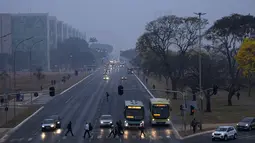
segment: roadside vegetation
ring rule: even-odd
[[[204,111],[203,120],[203,124],[219,124],[224,123],[226,124],[239,122],[244,117],[255,115],[255,100],[254,78],[255,66],[254,68],[255,60],[254,52],[255,48],[254,37],[251,36],[255,31],[255,17],[251,15],[232,14],[221,18],[216,21],[209,27],[206,19],[195,17],[180,17],[173,15],[164,16],[150,22],[145,27],[145,32],[138,38],[135,49],[131,49],[127,51],[122,51],[121,56],[132,59],[131,63],[136,67],[142,79],[147,79],[147,85],[153,88],[153,84],[156,89],[167,89],[184,92],[189,100],[197,101],[198,108],[195,114],[199,121],[199,110]],[[180,116],[180,106],[182,103],[182,99],[181,95],[174,93],[167,94],[162,92],[157,92],[155,96],[162,97],[170,97],[173,104],[173,112],[176,116]],[[202,81],[201,81],[203,93],[201,99],[199,90],[199,53],[201,53],[201,64],[202,62],[201,73]],[[202,32],[201,37],[201,52],[199,46],[199,31],[200,27]],[[214,95],[212,89],[214,85],[218,85],[218,92]],[[203,108],[201,109],[201,100],[202,98]],[[194,117],[188,117],[191,119]]]

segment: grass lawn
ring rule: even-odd
[[[62,80],[63,76],[67,76],[69,74],[73,77],[74,77],[74,73],[72,72],[69,73],[65,72],[44,72],[42,73],[46,76],[44,77],[46,78],[39,80],[33,74],[31,79],[29,72],[18,72],[16,75],[16,89],[20,89],[23,91],[36,91],[41,90],[41,84],[43,88],[44,89],[48,89],[48,88],[51,84],[51,80],[56,80],[56,82],[60,82]],[[0,79],[0,94],[4,92],[4,87],[11,90],[12,91],[14,90],[13,85],[14,87],[13,82],[12,74],[10,74],[11,77],[7,79],[5,83],[3,79]],[[80,74],[81,76],[81,73]]]
[[[254,116],[255,116],[255,110],[253,110],[255,107],[255,89],[251,89],[253,90],[251,96],[252,97],[248,97],[247,89],[245,89],[240,91],[241,97],[240,95],[240,100],[237,100],[236,96],[233,96],[232,100],[233,106],[227,106],[227,92],[225,91],[219,91],[218,94],[211,97],[211,104],[212,112],[210,113],[204,112],[203,119],[203,123],[206,124],[213,124],[236,123],[242,119],[243,117]],[[171,100],[173,108],[173,113],[178,116],[180,116],[180,111],[179,109],[181,104],[183,103],[182,98],[179,94],[177,100],[172,100]],[[148,80],[148,85],[152,88],[153,83],[157,88],[161,89],[165,89],[166,88],[164,80],[160,81],[152,77],[151,76]],[[160,97],[166,98],[166,94],[163,92],[157,92],[155,96]],[[198,97],[197,98],[198,102],[198,106],[200,107],[200,101]],[[191,120],[192,116],[188,115],[188,120]],[[188,99],[192,99],[191,95],[188,95]],[[206,103],[204,99],[204,108],[206,107]],[[198,112],[196,115],[199,120],[199,114]],[[173,94],[169,94],[171,97],[170,99],[172,99],[172,95]]]
[[[16,126],[29,116],[31,115],[42,106],[38,105],[34,105],[32,106],[28,106],[25,108],[17,108],[17,110],[16,114],[17,114],[15,118],[13,118],[13,115],[11,115],[7,116],[12,119],[9,120],[8,121],[8,122],[1,125],[0,128],[12,128]],[[9,111],[7,112],[12,112],[10,111],[14,109],[12,109]],[[3,118],[4,120],[6,119],[4,118]],[[11,114],[13,113],[8,113]],[[12,118],[10,117],[12,116]]]

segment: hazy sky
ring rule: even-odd
[[[174,14],[178,16],[193,16],[193,12],[203,12],[208,13],[203,17],[209,19],[210,23],[223,16],[233,13],[251,14],[255,15],[255,0],[0,0],[0,12],[23,13],[31,12],[38,13],[43,13],[47,12],[54,16],[78,29],[87,33],[87,37],[95,36],[102,43],[106,43],[114,45],[115,48],[124,49],[134,48],[137,37],[142,34],[146,23],[160,16],[168,14]]]

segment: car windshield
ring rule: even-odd
[[[52,119],[46,119],[42,122],[45,124],[50,124],[54,122],[54,120]]]
[[[105,115],[100,117],[102,118],[100,119],[105,120],[111,120],[113,118],[109,115]]]
[[[245,119],[241,120],[241,122],[246,122],[247,123],[252,121],[252,118],[243,118]]]
[[[227,131],[228,128],[227,128],[220,127],[215,130],[219,132],[223,132]]]

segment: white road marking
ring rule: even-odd
[[[103,137],[100,135],[96,137],[99,139]]]
[[[170,136],[166,136],[168,138],[172,138]]]
[[[97,70],[95,71],[84,78],[70,87],[60,93],[60,95],[61,95],[68,91],[77,85],[82,82],[89,77],[94,74],[94,72],[98,71]]]
[[[74,96],[72,96],[64,103],[68,103]]]
[[[32,141],[32,138],[29,138],[28,140],[29,142]]]
[[[24,138],[20,138],[19,141],[25,140],[24,139]]]
[[[63,135],[62,139],[66,139],[68,137],[64,136]]]

